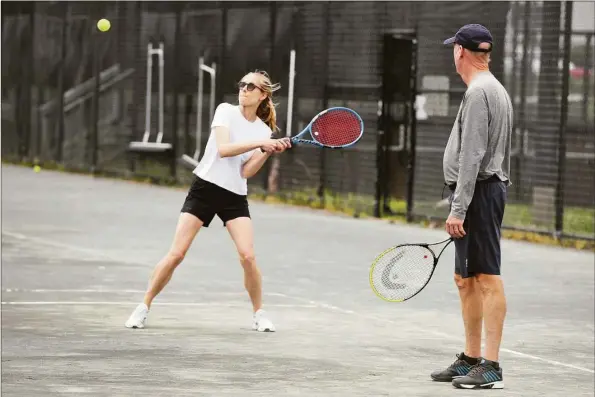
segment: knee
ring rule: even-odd
[[[503,289],[502,282],[500,277],[496,275],[478,274],[476,277],[480,290],[485,294],[497,293]]]
[[[256,263],[254,251],[252,250],[240,250],[239,252],[240,262],[242,266],[245,270],[251,270],[252,268],[255,264]]]
[[[468,289],[470,285],[470,279],[461,277],[459,274],[455,274],[454,279],[456,285],[459,290]]]
[[[171,250],[168,254],[168,258],[169,258],[168,264],[173,268],[177,267],[180,263],[184,260],[186,253],[185,251],[177,250]]]

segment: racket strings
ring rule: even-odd
[[[343,146],[348,145],[356,141],[360,137],[362,130],[361,121],[355,114],[350,111],[338,109],[330,111],[322,115],[314,121],[311,127],[311,132],[314,139],[324,145],[331,146]]]
[[[400,301],[410,298],[422,289],[429,279],[432,273],[434,265],[434,257],[431,251],[424,247],[411,245],[399,247],[386,253],[378,259],[375,265],[371,276],[373,285],[379,295],[385,299],[393,301]]]

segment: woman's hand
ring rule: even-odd
[[[266,153],[270,154],[275,153],[281,153],[291,147],[291,143],[289,138],[285,138],[275,139],[271,139],[267,141],[267,143],[261,146],[261,150]]]
[[[290,148],[291,146],[291,142],[289,138],[285,137],[277,140],[278,142],[276,151],[277,153],[281,153]]]
[[[265,141],[264,141],[262,145],[261,146],[261,150],[266,153],[272,153],[276,152],[278,147],[279,147],[278,140],[276,139],[269,139]]]

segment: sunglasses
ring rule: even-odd
[[[253,83],[247,83],[242,81],[238,83],[238,86],[239,90],[245,89],[243,88],[246,87],[247,91],[252,91],[256,88],[261,89],[261,88]]]

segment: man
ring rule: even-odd
[[[446,222],[446,230],[455,240],[455,281],[459,291],[466,339],[464,352],[457,355],[457,360],[446,369],[433,372],[430,377],[436,381],[452,382],[456,388],[503,388],[503,376],[499,361],[499,352],[506,309],[506,303],[500,272],[501,255],[500,250],[501,227],[509,182],[510,156],[513,111],[511,101],[505,89],[489,70],[488,66],[493,43],[491,33],[483,26],[475,24],[462,26],[455,36],[443,42],[447,45],[453,45],[453,52],[456,69],[467,87],[445,150],[443,168],[445,181],[451,191],[450,202],[450,213]],[[481,354],[482,325],[486,325],[486,351]]]

